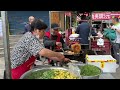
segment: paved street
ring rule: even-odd
[[[117,72],[112,74],[116,79],[120,79],[120,66],[118,69],[117,67]]]
[[[0,79],[3,79],[4,72],[5,66],[4,57],[3,57],[1,58],[0,59]]]

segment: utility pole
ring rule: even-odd
[[[5,65],[5,72],[6,76],[5,74],[6,78],[7,79],[11,79],[11,68],[10,55],[9,41],[9,30],[8,32],[9,28],[8,30],[7,17],[7,11],[1,11],[2,24],[3,32],[3,39],[4,51]]]

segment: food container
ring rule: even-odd
[[[100,68],[103,72],[104,73],[115,73],[118,66],[116,63],[116,59],[115,59],[110,55],[86,55],[86,60],[87,64],[95,65],[96,66]]]
[[[55,69],[68,71],[69,73],[69,69],[68,68],[58,67],[45,67],[41,68],[38,68],[32,69],[23,74],[20,78],[21,79],[27,79],[27,76],[31,74],[32,73],[43,70],[50,70]],[[82,77],[77,77],[80,78]],[[75,76],[76,76],[76,75],[75,74]]]

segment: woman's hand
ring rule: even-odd
[[[71,62],[69,58],[63,58],[65,57],[60,58],[56,57],[52,57],[48,59],[55,60],[65,62]]]
[[[64,61],[65,62],[70,62],[70,59],[69,58],[65,58]]]
[[[53,57],[48,58],[52,60],[63,61],[65,59],[64,55],[58,52],[55,52],[58,54],[54,57]]]
[[[65,59],[64,55],[60,53],[58,53],[57,58],[61,61]]]

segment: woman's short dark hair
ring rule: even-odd
[[[40,29],[38,30],[47,29],[48,28],[47,24],[46,24],[42,21],[39,19],[35,19],[31,24],[31,28],[30,32],[34,31],[34,29]]]

